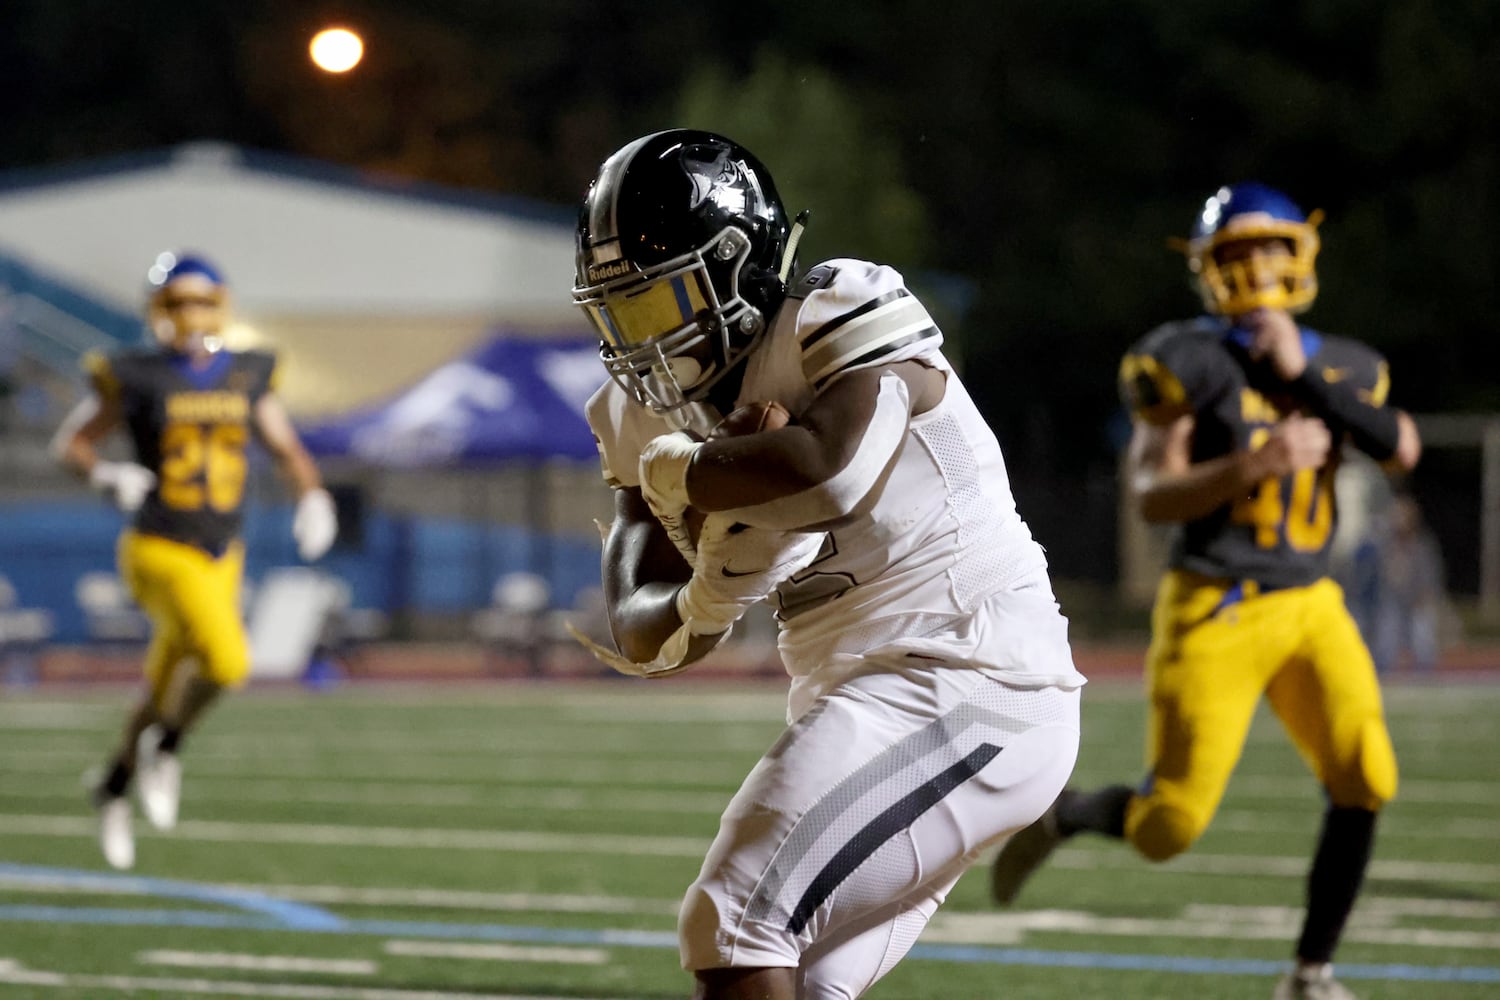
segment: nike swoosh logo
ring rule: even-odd
[[[730,570],[727,565],[721,568],[721,574],[727,578],[738,578],[761,574],[765,572],[765,569],[739,572]]]

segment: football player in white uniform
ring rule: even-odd
[[[712,649],[747,608],[769,597],[780,621],[780,651],[791,678],[787,730],[754,768],[731,803],[679,915],[680,954],[702,1000],[849,998],[861,995],[905,954],[958,877],[980,854],[1039,817],[1062,789],[1076,758],[1080,685],[1040,548],[1017,513],[998,444],[941,352],[942,335],[895,269],[859,260],[833,259],[792,278],[799,225],[789,223],[769,172],[749,151],[713,133],[675,129],[636,139],[606,159],[581,208],[575,298],[596,327],[610,380],[587,405],[617,509],[604,548],[604,583],[616,651],[596,650],[619,670],[648,677],[675,673]],[[704,438],[723,414],[774,400],[790,412],[791,422],[742,420],[753,432]]]

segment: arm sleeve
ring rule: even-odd
[[[1383,357],[1371,349],[1351,341],[1330,342],[1324,350],[1309,359],[1306,369],[1293,385],[1299,397],[1334,429],[1346,432],[1356,447],[1379,462],[1395,455],[1399,437],[1399,428],[1395,409],[1385,406],[1390,384],[1388,365]]]

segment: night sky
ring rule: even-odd
[[[996,0],[858,5],[782,0],[753,4],[436,0],[427,3],[9,0],[0,11],[0,168],[38,167],[208,138],[354,166],[364,170],[563,204],[575,204],[601,158],[636,134],[675,124],[712,128],[742,141],[771,166],[790,208],[814,209],[803,260],[840,253],[892,262],[934,306],[972,391],[1001,434],[1020,494],[1085,497],[1085,520],[1109,518],[1111,477],[1122,425],[1113,382],[1120,353],[1149,327],[1196,310],[1180,257],[1166,251],[1166,237],[1185,234],[1197,205],[1220,183],[1255,178],[1284,188],[1305,207],[1325,210],[1322,294],[1307,323],[1370,341],[1392,358],[1393,401],[1414,411],[1500,409],[1500,381],[1488,363],[1500,303],[1494,235],[1500,226],[1500,3],[1341,0],[1296,4]],[[319,73],[306,58],[307,39],[331,22],[356,27],[367,43],[365,62],[344,77]]]

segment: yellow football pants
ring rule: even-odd
[[[249,645],[240,614],[240,588],[243,572],[243,546],[235,542],[219,559],[198,548],[167,539],[126,530],[120,537],[117,554],[121,577],[153,623],[152,637],[143,666],[158,710],[163,710],[177,670],[184,661],[194,660],[201,676],[225,687],[242,685],[249,672]]]
[[[1125,836],[1147,858],[1164,861],[1189,847],[1209,824],[1241,753],[1258,701],[1263,693],[1335,806],[1377,810],[1397,792],[1397,764],[1385,722],[1374,664],[1335,582],[1326,579],[1307,586],[1256,594],[1251,584],[1243,599],[1225,603],[1231,582],[1175,570],[1162,578],[1153,612],[1153,637],[1146,664],[1150,707],[1146,751],[1150,775],[1144,788],[1130,800],[1126,815]]]

